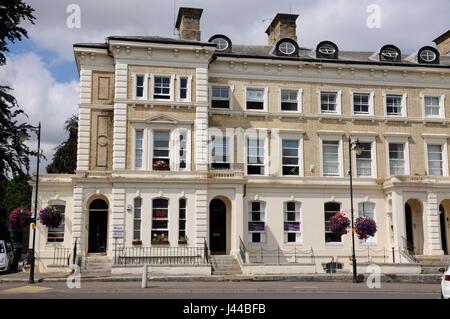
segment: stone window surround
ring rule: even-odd
[[[377,222],[376,205],[376,203],[372,201],[370,201],[367,197],[365,200],[357,203],[357,210],[356,217],[360,217],[360,211],[359,207],[360,205],[366,203],[375,205],[374,206],[373,215],[373,219],[376,223]],[[359,244],[362,245],[370,246],[377,245],[377,232],[374,237],[369,237],[368,239],[364,240],[359,240]],[[379,227],[377,223],[377,227],[379,230]]]
[[[350,93],[351,105],[351,112],[352,116],[359,117],[370,116],[374,116],[374,99],[375,93],[374,91],[354,90],[356,91],[350,90],[349,93]],[[369,110],[368,114],[355,114],[354,109],[354,94],[369,94]]]
[[[287,178],[293,178],[304,177],[304,161],[303,148],[304,150],[303,141],[303,137],[304,133],[303,131],[289,130],[281,130],[278,132],[279,136],[278,144],[279,146],[278,157],[279,163],[278,167],[279,171],[278,175]],[[298,162],[299,170],[299,175],[283,175],[283,167],[282,158],[283,160],[282,151],[282,139],[287,139],[298,140],[299,145],[298,152],[298,156],[299,164]]]
[[[285,240],[284,241],[284,245],[288,246],[299,245],[303,245],[303,221],[302,204],[300,201],[294,200],[288,200],[283,202],[283,237],[286,232],[285,230],[284,232],[284,222],[286,221],[284,217],[284,214],[286,210],[287,203],[290,202],[294,202],[296,206],[296,210],[297,210],[297,206],[298,204],[299,217],[300,229],[298,233],[300,234],[295,242],[289,242]]]
[[[52,242],[48,242],[48,232],[49,228],[46,227],[47,231],[47,233],[45,237],[46,241],[46,246],[50,246],[53,247],[58,246],[63,246],[66,241],[67,237],[66,239],[67,234],[66,227],[67,225],[65,221],[66,220],[68,211],[67,210],[67,204],[65,200],[56,199],[52,199],[48,201],[47,206],[58,205],[63,206],[65,207],[64,212],[64,219],[61,224],[64,224],[64,238],[62,242],[56,242],[58,241]]]
[[[350,133],[352,137],[352,141],[358,140],[362,143],[371,143],[371,166],[372,176],[358,176],[357,173],[356,159],[356,155],[353,151],[352,157],[353,175],[354,178],[377,178],[378,174],[377,169],[377,156],[376,139],[377,133],[365,132],[359,132],[355,133]]]
[[[270,129],[255,129],[253,133],[251,132],[246,132],[244,136],[245,140],[244,153],[244,176],[268,176],[270,171],[269,168],[269,159],[270,153],[269,148],[271,136],[270,138]],[[254,174],[249,175],[247,174],[248,156],[248,142],[249,138],[264,138],[264,175],[252,175]],[[258,132],[256,135],[256,131]]]
[[[133,93],[132,97],[134,100],[145,101],[187,102],[192,102],[192,75],[175,74],[155,73],[133,73],[132,80],[132,89]],[[154,78],[159,76],[166,77],[170,77],[170,99],[153,99],[154,87],[153,89],[154,82]],[[144,76],[144,92],[143,97],[136,97],[136,76]],[[180,89],[179,83],[181,78],[187,78],[187,99],[180,99],[179,89]]]
[[[443,136],[435,135],[437,136],[427,135],[422,135],[422,136],[424,140],[424,149],[425,163],[426,171],[428,176],[429,169],[428,156],[428,146],[429,144],[434,145],[441,145],[442,147],[442,164],[443,168],[442,173],[443,171],[443,177],[448,177],[449,175],[448,162],[448,148],[447,144],[448,136]]]
[[[279,100],[278,106],[279,106],[278,110],[279,112],[288,113],[302,113],[303,111],[303,89],[301,88],[296,87],[280,86],[279,88],[279,92],[278,96]],[[282,110],[281,105],[282,101],[281,96],[281,91],[284,90],[297,90],[297,110],[295,111]]]
[[[403,175],[407,175],[407,176],[411,174],[410,167],[409,141],[409,139],[410,135],[401,133],[397,134],[391,134],[388,133],[384,134],[385,143],[386,161],[386,169],[385,176],[387,177],[391,177],[394,175],[391,175],[390,170],[389,144],[393,143],[404,144],[404,149],[405,155],[404,153],[405,163],[405,174]]]
[[[213,110],[218,110],[225,111],[229,110],[232,111],[234,106],[233,100],[235,85],[224,84],[220,83],[210,82],[208,86],[209,91],[208,94],[210,103],[209,104],[209,108]],[[216,86],[224,87],[228,87],[229,89],[229,107],[228,109],[222,108],[214,108],[211,106],[212,96],[212,88]]]
[[[319,136],[319,140],[320,148],[319,146],[320,170],[320,177],[331,178],[340,178],[344,177],[343,159],[343,138],[344,132],[322,132],[318,131]],[[323,169],[323,143],[324,141],[328,141],[339,142],[339,148],[338,146],[339,155],[338,153],[339,165],[339,175],[337,176],[324,176]]]
[[[219,137],[224,137],[228,139],[228,155],[230,166],[230,170],[232,170],[235,162],[235,135],[234,130],[226,130],[224,133],[221,129],[221,136]],[[215,132],[219,132],[217,128],[215,131],[210,129],[209,131],[208,129],[208,143],[210,144],[211,143],[211,139]],[[212,148],[208,148],[208,165],[211,165],[212,162],[211,149]]]
[[[331,116],[342,115],[342,89],[328,88],[324,87],[324,88],[317,89],[318,107],[318,114],[320,115]],[[321,107],[321,93],[335,93],[336,95],[336,111],[337,112],[333,113],[322,112]]]
[[[133,123],[132,126],[132,161],[132,170],[143,171],[153,171],[152,164],[152,145],[153,143],[152,138],[154,130],[166,130],[170,131],[170,138],[169,147],[170,151],[169,155],[170,159],[170,172],[179,171],[190,171],[192,162],[191,157],[191,146],[192,148],[191,133],[192,129],[190,125],[181,125],[177,124],[173,125],[169,124],[160,124],[156,123],[152,124],[138,123]],[[186,130],[187,141],[186,142],[186,168],[180,169],[178,163],[179,163],[178,159],[179,153],[178,144],[174,135],[177,130],[178,129]],[[135,146],[136,130],[144,130],[143,143],[143,152],[142,161],[143,163],[142,168],[135,168]]]
[[[243,89],[244,94],[244,98],[243,100],[245,104],[244,110],[246,111],[253,112],[268,112],[269,96],[269,86],[265,85],[244,85],[244,91]],[[247,107],[247,89],[264,89],[263,104],[263,109],[260,110],[256,109],[252,109],[248,110]]]
[[[263,245],[267,243],[267,202],[262,200],[256,199],[248,201],[247,206],[247,229],[248,237],[247,242],[251,245]],[[264,232],[259,232],[263,234],[263,237],[260,242],[253,242],[248,227],[249,222],[251,222],[249,218],[249,214],[252,210],[252,203],[254,203],[255,202],[259,202],[260,204],[260,211],[263,215],[264,218],[260,221],[264,222]]]
[[[428,119],[444,119],[445,117],[445,94],[427,93],[422,93],[424,92],[420,93],[420,94],[422,109],[422,114],[423,118]],[[439,98],[440,113],[439,116],[427,116],[425,110],[425,97],[435,97]]]
[[[388,117],[399,118],[407,118],[408,114],[407,113],[407,93],[403,92],[393,91],[394,92],[389,92],[383,91],[382,94],[383,100],[384,116],[390,118]],[[387,112],[387,105],[386,100],[388,95],[398,95],[402,96],[401,104],[402,110],[401,115],[388,115]]]

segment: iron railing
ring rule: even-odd
[[[71,249],[69,248],[55,247],[54,250],[53,258],[52,263],[53,266],[58,266],[62,267],[70,265],[70,261]]]
[[[239,251],[241,259],[244,264],[248,262],[246,257],[247,253],[247,249],[244,243],[241,238],[240,236],[239,239]]]
[[[204,247],[154,247],[156,246],[149,247],[125,247],[117,246],[115,250],[114,264],[119,265],[142,265],[146,264],[153,265],[203,265],[209,263],[209,257],[208,248],[205,241]]]
[[[283,249],[279,248],[273,249],[266,249],[261,247],[258,249],[246,249],[248,253],[249,257],[249,263],[277,264],[315,264],[315,258],[313,248],[307,249],[300,249],[296,247],[289,249]]]
[[[408,242],[407,238],[401,236],[403,244],[401,250],[400,248],[400,253],[405,257],[411,262],[413,263],[417,263],[417,260],[415,256],[415,247],[412,243]]]

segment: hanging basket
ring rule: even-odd
[[[350,222],[349,218],[345,216],[346,215],[340,212],[338,212],[333,216],[329,219],[330,225],[330,230],[335,233],[342,235],[347,234],[350,226]]]
[[[62,214],[58,211],[50,207],[48,207],[41,210],[40,209],[39,215],[39,219],[41,223],[49,228],[56,228],[61,225],[62,219]]]
[[[32,217],[32,213],[28,209],[16,208],[11,211],[11,212],[9,216],[9,224],[11,229],[17,231],[22,230],[23,227],[26,227],[30,225],[33,219]]]
[[[376,223],[373,219],[369,218],[358,217],[355,222],[355,231],[359,239],[362,240],[366,239],[370,237],[374,237],[376,233],[377,229],[377,227]]]

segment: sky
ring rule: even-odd
[[[9,45],[6,65],[0,67],[0,85],[9,85],[14,89],[13,93],[28,116],[27,121],[34,126],[41,120],[42,126],[42,146],[46,159],[40,168],[42,172],[54,154],[54,148],[67,137],[64,131],[64,121],[77,111],[79,77],[74,58],[72,44],[83,42],[104,42],[109,35],[153,35],[174,37],[174,20],[179,7],[195,7],[204,9],[201,21],[202,40],[206,41],[214,34],[225,34],[236,44],[266,45],[268,39],[265,30],[276,13],[292,13],[299,14],[297,25],[298,44],[302,47],[314,48],[320,41],[327,40],[335,42],[341,50],[376,51],[385,44],[395,44],[405,53],[411,53],[426,45],[434,45],[432,41],[450,28],[450,0],[271,0],[102,0],[23,0],[35,9],[36,24],[23,23],[29,33],[29,39]],[[75,29],[73,22],[74,13],[72,4],[78,6],[80,14]],[[36,142],[33,137],[27,144],[36,149]],[[32,164],[30,172],[34,172],[37,166]]]

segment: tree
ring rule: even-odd
[[[65,129],[69,136],[67,140],[63,142],[57,147],[51,163],[47,167],[47,173],[67,173],[71,174],[75,173],[76,168],[77,148],[78,126],[78,116],[72,115],[65,123]]]
[[[0,84],[0,181],[5,180],[12,176],[24,175],[24,168],[27,172],[29,168],[29,156],[36,155],[27,146],[23,144],[20,138],[30,130],[31,126],[27,124],[18,122],[18,117],[26,114],[19,107],[15,98],[8,92],[12,89],[6,86]],[[0,66],[6,63],[5,52],[9,51],[7,45],[8,42],[20,41],[24,37],[28,37],[27,32],[20,24],[23,20],[28,21],[34,24],[33,8],[25,3],[21,0],[3,1],[0,5]]]

